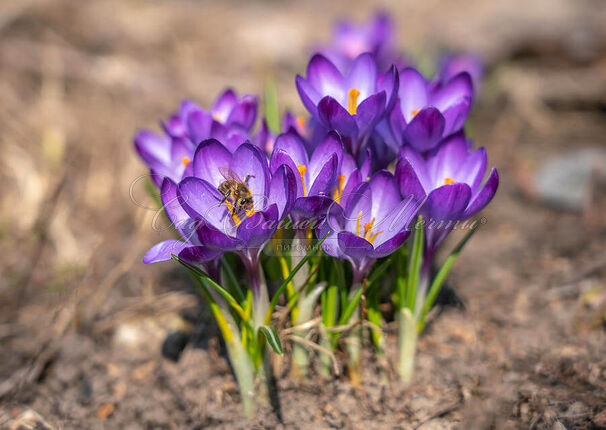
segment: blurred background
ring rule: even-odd
[[[52,428],[159,428],[246,427],[239,414],[238,396],[211,317],[199,311],[186,277],[172,263],[144,266],[140,259],[151,245],[169,236],[152,228],[153,204],[137,178],[147,172],[133,150],[132,138],[137,128],[154,128],[187,97],[207,107],[226,85],[242,93],[262,94],[267,78],[276,79],[281,107],[304,113],[294,86],[294,75],[304,72],[312,47],[329,41],[333,22],[338,18],[367,19],[378,9],[390,12],[397,27],[399,44],[426,72],[443,51],[475,52],[486,61],[488,74],[467,130],[477,144],[488,148],[489,162],[500,170],[501,188],[485,214],[488,222],[475,237],[453,271],[451,283],[464,306],[444,311],[421,340],[417,383],[406,389],[379,384],[373,364],[368,363],[367,385],[354,391],[346,381],[313,381],[302,387],[287,378],[280,379],[284,425],[305,428],[356,428],[367,424],[421,428],[528,428],[606,428],[606,179],[606,4],[603,0],[417,1],[379,2],[335,1],[51,0],[3,0],[0,4],[0,304],[0,428],[38,421]],[[191,332],[190,345],[175,364],[159,353],[167,334]],[[281,425],[269,412],[257,418],[257,426]]]

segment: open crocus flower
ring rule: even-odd
[[[398,74],[396,68],[392,67],[383,77],[379,75],[374,57],[368,53],[357,56],[349,70],[344,76],[331,61],[319,54],[314,55],[307,66],[307,78],[297,76],[296,83],[298,91],[303,103],[310,113],[325,127],[330,130],[336,130],[342,136],[345,145],[354,155],[358,155],[362,143],[376,124],[394,106],[398,89]]]
[[[134,139],[134,144],[137,151],[142,160],[147,164],[150,169],[151,178],[159,188],[162,184],[164,178],[169,178],[176,182],[180,181],[183,177],[191,174],[192,170],[191,162],[195,148],[189,139],[182,137],[175,137],[160,135],[148,130],[141,130],[136,135]]]
[[[287,166],[279,167],[272,176],[268,168],[267,158],[260,149],[249,143],[242,144],[233,154],[217,140],[210,139],[201,143],[196,152],[193,162],[193,177],[185,178],[179,185],[178,195],[180,203],[184,210],[191,218],[203,221],[197,229],[198,236],[207,247],[217,250],[238,252],[247,266],[256,268],[261,250],[277,229],[279,222],[288,214],[296,194],[296,176]]]
[[[453,228],[456,222],[469,218],[485,207],[492,199],[497,189],[499,180],[496,169],[492,169],[487,180],[483,183],[487,165],[487,156],[484,148],[472,149],[472,142],[465,139],[464,133],[460,132],[449,137],[433,152],[425,158],[407,146],[401,149],[395,173],[402,195],[423,203],[420,212],[425,217],[427,254],[433,255],[439,246]]]
[[[391,254],[403,244],[411,233],[407,228],[414,216],[418,207],[417,201],[402,200],[395,178],[390,172],[383,170],[374,174],[368,182],[363,182],[355,189],[344,208],[338,205],[332,207],[326,221],[317,230],[317,237],[323,237],[328,233],[329,235],[322,245],[325,252],[332,256],[349,260],[352,265],[354,276],[354,282],[359,282],[376,259]]]
[[[337,182],[343,156],[343,146],[339,135],[333,131],[329,132],[313,152],[311,158],[308,157],[303,141],[299,136],[292,131],[278,136],[270,160],[270,168],[273,173],[283,165],[287,165],[290,169],[298,174],[297,179],[296,198],[292,214],[296,218],[311,218],[327,210],[334,201],[331,196]]]
[[[366,22],[359,24],[349,21],[341,21],[335,25],[333,34],[332,45],[328,47],[317,50],[327,57],[344,73],[348,71],[354,61],[360,54],[368,52],[374,55],[381,70],[385,70],[390,66],[401,61],[398,57],[396,47],[396,38],[393,23],[390,17],[384,13],[378,13]]]
[[[143,263],[147,264],[171,259],[171,254],[176,255],[183,260],[192,264],[203,264],[210,275],[217,280],[219,275],[218,259],[222,253],[218,250],[209,248],[202,244],[198,231],[200,225],[199,220],[191,219],[178,202],[177,192],[178,188],[177,184],[168,178],[165,178],[161,187],[161,197],[164,211],[173,225],[184,240],[166,240],[155,245],[147,252],[143,259]]]
[[[433,85],[428,81],[414,68],[407,68],[400,71],[399,97],[398,104],[390,116],[390,128],[398,145],[408,144],[420,152],[426,152],[432,149],[445,137],[458,131],[462,128],[471,106],[473,94],[473,87],[470,75],[465,72],[458,74],[446,82],[439,85]]]

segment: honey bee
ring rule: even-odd
[[[250,190],[248,187],[248,180],[254,176],[248,174],[243,182],[236,173],[231,168],[220,168],[219,170],[225,179],[226,180],[219,185],[218,190],[224,196],[220,203],[224,203],[228,199],[232,205],[232,216],[238,214],[243,210],[252,209],[253,207],[253,198]]]

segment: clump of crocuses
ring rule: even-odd
[[[144,130],[135,134],[135,148],[149,168],[152,182],[159,189],[163,211],[174,227],[175,235],[153,246],[143,257],[145,264],[173,259],[186,267],[204,295],[222,333],[247,415],[268,398],[272,370],[271,349],[282,356],[284,340],[293,349],[293,375],[304,379],[312,369],[324,376],[340,374],[341,365],[334,351],[341,348],[347,352],[347,374],[353,383],[361,382],[361,349],[369,339],[381,361],[385,363],[382,305],[391,304],[398,324],[398,372],[405,383],[412,379],[418,334],[455,259],[479,224],[472,218],[490,202],[498,188],[498,171],[487,168],[487,153],[465,137],[464,127],[485,70],[480,60],[470,54],[444,57],[434,77],[425,76],[398,50],[394,26],[387,14],[379,14],[366,23],[339,22],[332,44],[315,49],[304,74],[293,79],[307,116],[296,117],[288,110],[281,119],[275,97],[265,97],[265,116],[259,114],[258,97],[225,90],[209,110],[187,100],[162,125],[162,133]],[[441,263],[436,257],[450,231],[467,230],[465,235]],[[290,326],[284,329],[284,315]]]

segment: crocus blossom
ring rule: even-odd
[[[322,237],[328,233],[328,237],[322,245],[325,252],[332,256],[349,260],[352,265],[355,277],[359,281],[376,259],[391,254],[403,244],[411,233],[407,228],[414,216],[418,207],[417,202],[413,200],[402,199],[394,176],[385,169],[374,174],[368,182],[363,182],[353,191],[344,208],[336,204],[331,208],[328,218],[322,225],[318,227],[317,236]]]
[[[467,72],[460,73],[440,85],[434,85],[423,77],[416,69],[408,67],[400,71],[399,100],[390,117],[390,128],[397,145],[409,145],[419,152],[426,152],[436,147],[443,138],[458,131],[462,128],[470,109],[473,96],[473,84],[470,76]]]
[[[209,139],[199,146],[193,160],[193,176],[186,178],[179,184],[178,191],[179,201],[183,209],[191,218],[203,221],[198,228],[198,234],[203,243],[210,249],[239,252],[246,264],[257,265],[259,253],[275,232],[279,223],[289,212],[296,196],[296,176],[286,165],[278,169],[271,176],[265,154],[258,148],[249,143],[242,144],[233,154],[217,140]],[[238,211],[234,202],[219,191],[219,187],[227,180],[236,180],[246,185],[252,197],[252,205]]]
[[[440,61],[438,68],[438,80],[440,83],[447,82],[460,73],[465,72],[469,73],[473,82],[474,92],[477,96],[481,86],[485,71],[485,66],[483,61],[478,56],[467,53],[463,53],[459,54],[452,54],[443,56]]]
[[[309,218],[320,215],[333,203],[332,195],[337,183],[343,157],[343,146],[339,135],[334,131],[327,134],[320,145],[314,150],[312,156],[308,157],[303,141],[299,136],[292,131],[278,136],[271,156],[270,167],[273,173],[282,165],[286,165],[293,171],[297,173],[297,192],[292,215],[298,218]]]
[[[365,138],[369,135],[372,129],[395,104],[399,83],[397,70],[394,66],[384,75],[379,74],[374,57],[366,53],[357,57],[346,74],[342,74],[332,62],[320,54],[314,55],[308,65],[306,78],[297,75],[296,84],[301,100],[309,112],[325,127],[330,130],[336,130],[343,137],[346,148],[357,155]]]
[[[402,195],[423,203],[420,212],[424,217],[427,226],[426,231],[427,253],[432,255],[457,222],[469,218],[485,207],[491,200],[496,192],[499,180],[497,170],[493,168],[485,182],[484,180],[487,164],[487,156],[484,148],[472,149],[472,142],[465,139],[464,133],[460,132],[445,139],[435,151],[424,157],[408,147],[403,147],[399,154],[399,161],[396,167],[395,175]]]

